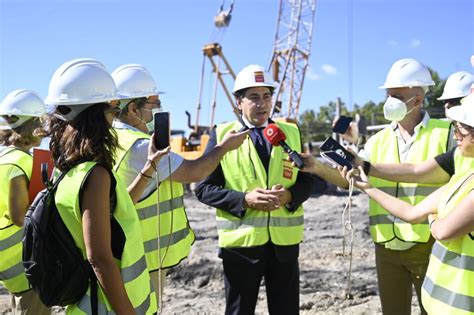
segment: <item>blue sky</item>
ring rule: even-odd
[[[142,63],[152,72],[160,90],[167,91],[162,97],[164,107],[171,112],[173,129],[186,129],[185,109],[195,115],[202,59],[201,46],[220,38],[224,53],[236,72],[249,63],[267,66],[275,34],[278,0],[236,0],[230,27],[220,35],[214,29],[213,18],[222,0],[0,0],[0,100],[12,89],[25,88],[36,90],[41,96],[46,97],[50,78],[57,67],[67,60],[79,57],[93,57],[103,62],[110,71],[125,63]],[[384,90],[379,90],[392,63],[399,58],[413,57],[434,69],[444,78],[454,72],[464,70],[474,72],[470,64],[470,56],[474,54],[474,0],[352,0],[352,55],[349,54],[349,16],[350,0],[317,0],[309,73],[306,78],[300,110],[315,109],[340,96],[345,103],[362,104],[369,100],[380,101],[384,99]],[[209,124],[211,89],[210,66],[207,64],[206,86],[203,97],[201,124]],[[220,122],[233,119],[232,109],[223,95],[219,95],[215,121]]]

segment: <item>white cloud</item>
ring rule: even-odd
[[[322,71],[327,74],[337,74],[338,71],[337,70],[335,67],[329,64],[323,64],[321,67]]]
[[[320,80],[322,77],[318,74],[309,66],[308,67],[306,73],[306,78],[313,81]]]
[[[417,47],[421,46],[421,41],[417,39],[412,39],[410,42],[410,47],[414,48],[418,48]]]
[[[388,45],[393,47],[398,46],[398,42],[394,40],[389,40],[387,43]]]

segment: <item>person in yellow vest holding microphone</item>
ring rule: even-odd
[[[216,208],[216,214],[219,243],[219,256],[222,260],[224,272],[226,305],[225,314],[254,314],[261,280],[265,278],[268,308],[270,314],[299,314],[299,267],[298,262],[299,244],[303,239],[303,209],[302,204],[309,196],[313,182],[309,174],[301,173],[287,160],[288,156],[281,147],[271,147],[262,134],[262,129],[268,125],[272,107],[272,95],[275,87],[270,75],[259,65],[249,65],[241,70],[236,78],[233,91],[237,105],[241,114],[241,120],[218,125],[211,137],[208,148],[212,148],[215,143],[220,144],[228,133],[239,130],[245,126],[250,128],[249,136],[239,148],[224,155],[217,169],[207,178],[198,184],[196,194],[200,201]],[[291,123],[275,122],[286,135],[286,141],[293,150],[301,152],[300,134],[297,126]]]
[[[474,173],[472,169],[454,174],[448,183],[435,191],[422,201],[415,205],[402,201],[371,185],[361,166],[361,179],[355,176],[355,184],[395,216],[413,224],[423,223],[428,219],[431,233],[436,240],[431,252],[428,269],[423,283],[422,292],[423,305],[428,314],[451,315],[461,315],[474,314]],[[458,149],[465,159],[474,159],[474,95],[474,93],[465,98],[460,106],[455,106],[447,110],[447,116],[453,120]],[[341,173],[351,181],[355,171],[350,171],[348,175],[345,170]]]
[[[434,83],[428,68],[415,59],[406,58],[398,60],[392,65],[385,82],[380,88],[386,89],[388,96],[383,108],[385,118],[392,122],[388,127],[378,132],[367,141],[362,156],[370,163],[418,163],[450,150],[450,122],[430,118],[427,112],[423,110],[425,94]],[[421,302],[421,287],[426,270],[433,241],[426,221],[411,224],[393,216],[377,201],[369,199],[369,221],[372,238],[375,244],[376,265],[379,291],[383,314],[411,314],[412,286],[414,286],[422,314],[426,313]],[[415,205],[422,201],[425,197],[438,188],[441,184],[424,184],[396,182],[370,177],[370,183],[395,197]]]
[[[188,256],[191,247],[195,239],[194,233],[189,225],[184,205],[184,194],[183,183],[197,182],[210,174],[217,166],[220,160],[225,153],[240,146],[246,136],[246,132],[230,133],[222,143],[206,154],[195,160],[187,160],[172,152],[155,165],[159,178],[160,185],[158,191],[155,173],[150,177],[143,193],[137,200],[136,207],[142,228],[146,258],[153,285],[158,296],[164,286],[166,269],[175,266]],[[154,125],[153,113],[162,110],[160,96],[161,92],[157,90],[155,81],[148,70],[143,65],[135,64],[125,64],[113,71],[112,75],[122,98],[120,108],[113,125],[117,133],[120,147],[114,168],[120,180],[127,186],[132,183],[136,175],[147,162],[147,151],[150,141],[149,133],[154,131]],[[160,225],[160,236],[158,232],[158,221]],[[157,211],[158,207],[160,212],[159,217]]]
[[[29,205],[28,188],[32,172],[33,158],[29,152],[31,148],[38,146],[44,133],[40,119],[45,114],[45,106],[40,96],[33,91],[23,89],[10,92],[0,104],[0,114],[1,118],[0,127],[0,178],[1,193],[0,202],[0,281],[11,294],[12,310],[13,315],[36,315],[51,314],[51,309],[43,305],[37,295],[31,288],[25,275],[22,260],[22,242],[24,217]]]
[[[146,263],[139,219],[132,200],[141,195],[155,164],[167,150],[159,151],[151,144],[148,148],[147,162],[137,175],[133,183],[127,189],[116,177],[112,170],[117,153],[118,141],[112,123],[118,109],[117,90],[113,79],[100,61],[92,59],[75,59],[64,63],[58,68],[50,81],[49,90],[45,103],[54,107],[55,111],[50,116],[50,147],[56,170],[66,174],[58,184],[55,196],[55,202],[60,216],[83,255],[90,263],[97,279],[98,314],[154,314],[157,310],[155,295],[152,291],[149,274]],[[90,285],[86,294],[75,304],[67,306],[67,314],[92,314],[92,293]]]

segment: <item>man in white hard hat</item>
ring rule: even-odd
[[[386,89],[388,96],[383,108],[385,118],[392,121],[390,126],[380,131],[369,139],[364,148],[366,174],[370,171],[371,165],[375,163],[417,163],[434,157],[449,150],[451,141],[450,122],[430,118],[427,112],[423,110],[424,98],[429,86],[434,85],[429,69],[415,59],[400,59],[393,64],[387,76],[385,84],[381,88]],[[422,313],[426,314],[421,302],[421,287],[426,271],[433,242],[427,222],[419,224],[410,224],[389,214],[381,205],[371,199],[369,203],[369,215],[370,229],[375,246],[377,276],[383,314],[411,314],[412,286],[414,286]],[[369,181],[375,187],[379,187],[390,194],[413,204],[417,204],[441,185],[428,185],[384,180],[370,176]]]
[[[460,100],[470,94],[471,87],[474,83],[474,75],[468,72],[464,71],[460,71],[452,74],[447,78],[444,88],[443,93],[438,99],[445,101],[445,111],[454,106],[460,105]]]
[[[450,140],[449,146],[451,149],[444,153],[415,164],[411,163],[399,163],[395,164],[379,163],[372,163],[370,169],[370,176],[382,178],[387,180],[431,184],[446,184],[455,172],[459,172],[463,169],[474,169],[474,165],[470,159],[464,159],[455,145],[454,140]],[[445,109],[447,110],[453,106],[459,105],[471,92],[471,88],[474,84],[474,75],[465,71],[461,71],[452,74],[448,78],[445,85],[442,96],[437,99],[445,101]],[[364,161],[356,158],[355,165],[361,165]]]
[[[159,164],[155,165],[159,178],[160,185],[158,190],[154,174],[149,180],[144,192],[135,205],[139,215],[145,247],[145,252],[147,264],[158,301],[162,292],[167,268],[175,266],[188,256],[191,247],[195,240],[195,236],[189,224],[183,202],[184,196],[183,183],[196,182],[203,179],[214,170],[225,153],[238,147],[246,136],[246,132],[230,133],[223,142],[196,160],[187,160],[172,152],[166,157],[161,159]],[[117,68],[112,75],[122,98],[119,112],[113,125],[117,133],[121,148],[118,152],[117,163],[114,167],[120,180],[129,186],[147,161],[147,150],[150,139],[149,132],[153,131],[154,113],[161,110],[160,92],[157,90],[155,81],[148,70],[144,66],[137,64],[126,64]],[[158,234],[158,222],[162,222],[160,232]],[[159,201],[160,215],[157,214],[157,203]]]
[[[261,66],[251,65],[242,69],[236,77],[233,92],[242,119],[218,125],[213,132],[209,144],[211,148],[214,143],[221,143],[227,134],[245,127],[250,128],[249,136],[238,149],[225,154],[216,170],[196,187],[196,195],[201,202],[216,208],[216,214],[219,243],[219,256],[222,260],[224,273],[226,302],[225,314],[254,314],[261,280],[265,278],[268,308],[270,314],[299,314],[299,272],[298,259],[299,245],[303,237],[303,212],[302,203],[308,198],[312,181],[309,174],[302,173],[287,160],[288,155],[279,147],[272,147],[262,135],[262,129],[269,124],[274,86],[270,76]],[[301,151],[301,142],[299,130],[295,124],[275,122],[286,135],[286,141],[293,150]]]

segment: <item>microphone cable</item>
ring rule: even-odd
[[[170,222],[170,229],[169,234],[168,241],[165,248],[165,252],[163,256],[161,254],[161,238],[160,201],[160,197],[159,184],[160,186],[158,167],[155,169],[156,175],[156,179],[157,201],[156,205],[157,213],[157,220],[158,236],[157,240],[158,250],[159,267],[158,272],[158,294],[159,300],[157,301],[157,305],[158,309],[157,313],[161,314],[164,307],[163,295],[163,291],[164,287],[162,282],[163,280],[163,269],[162,267],[170,246],[173,232],[174,217],[173,200],[174,196],[171,177],[171,159],[169,151],[167,155],[168,169],[169,175],[167,181],[169,182],[170,190],[169,207],[171,213]]]
[[[352,221],[352,195],[354,187],[354,178],[352,178],[348,181],[349,183],[349,193],[348,197],[347,202],[343,210],[341,218],[342,227],[343,247],[343,251],[342,256],[346,258],[346,249],[345,251],[346,243],[346,232],[349,233],[349,254],[348,252],[349,260],[349,264],[347,274],[347,285],[345,293],[345,299],[352,299],[353,297],[351,293],[352,270],[353,250],[354,231],[354,227]]]

